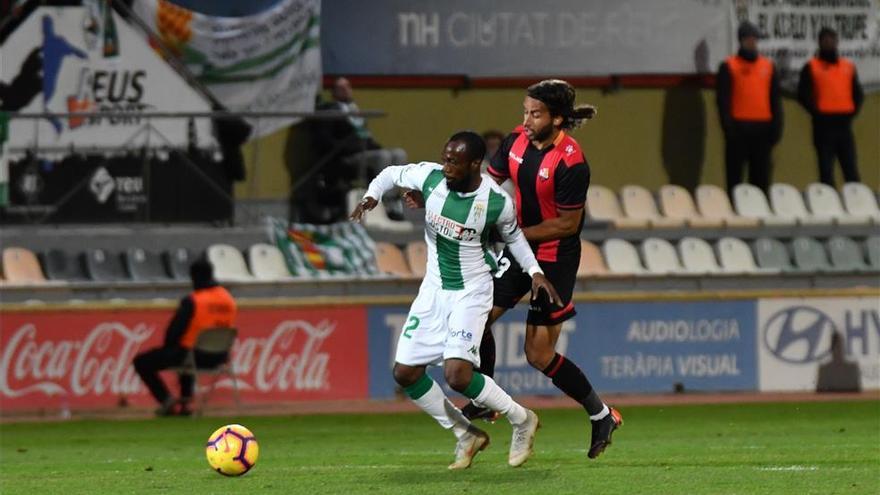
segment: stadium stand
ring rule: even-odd
[[[730,200],[725,190],[717,186],[704,184],[697,187],[696,192],[696,201],[698,209],[702,216],[707,219],[722,221],[725,227],[732,228],[757,227],[760,225],[760,220],[753,218],[749,218],[737,215],[733,210]]]
[[[777,216],[794,221],[801,225],[829,225],[833,223],[831,217],[817,217],[807,210],[805,203],[801,194],[797,189],[789,184],[779,183],[771,184],[770,191],[770,202],[774,211]]]
[[[705,217],[698,212],[690,194],[685,188],[675,185],[665,185],[660,188],[659,193],[660,204],[661,210],[666,217],[684,221],[689,227],[696,228],[719,228],[723,226],[724,222],[722,218],[711,218]]]
[[[683,227],[685,224],[684,220],[676,218],[669,218],[661,215],[651,194],[648,190],[640,186],[634,185],[626,185],[621,190],[621,194],[623,209],[627,216],[636,219],[648,221],[653,228],[674,228]]]
[[[403,254],[399,248],[392,244],[384,242],[377,242],[375,246],[375,250],[377,266],[380,271],[385,274],[406,278],[410,278],[414,275],[408,266]]]
[[[743,183],[734,187],[734,202],[737,213],[741,216],[759,220],[763,225],[770,226],[793,226],[797,224],[795,219],[783,217],[777,215],[771,211],[770,206],[764,193],[757,187],[750,184]]]
[[[614,227],[619,229],[636,228],[644,228],[649,227],[649,221],[644,219],[637,219],[626,216],[615,193],[606,187],[598,185],[591,185],[587,191],[586,212],[591,220],[597,222],[606,222],[611,223]]]
[[[412,241],[407,244],[405,248],[406,260],[413,276],[419,278],[424,277],[426,273],[427,259],[427,246],[424,241]]]
[[[83,260],[81,257],[59,249],[50,249],[40,254],[45,275],[49,280],[73,282],[83,282],[89,280],[84,269]]]
[[[164,266],[161,258],[159,254],[139,247],[131,247],[126,250],[124,261],[128,272],[132,280],[139,282],[166,282],[170,280],[169,275]]]
[[[581,239],[581,249],[580,262],[577,275],[580,278],[595,276],[603,276],[607,275],[609,271],[601,252],[598,246],[591,242]]]
[[[855,183],[851,182],[844,185],[842,190],[843,201],[847,211],[852,215],[859,216],[866,216],[871,218],[874,224],[880,225],[880,211],[875,194],[869,187],[861,183]]]
[[[716,247],[716,252],[722,273],[731,274],[779,273],[779,270],[771,269],[762,269],[757,266],[752,252],[747,243],[735,237],[724,237],[717,242]]]
[[[670,242],[664,239],[653,237],[646,238],[641,246],[641,250],[642,258],[645,266],[650,273],[657,275],[668,275],[681,274],[685,272],[675,248]]]
[[[722,271],[717,262],[712,246],[704,240],[693,237],[686,237],[678,243],[678,250],[684,271],[688,273],[697,275],[721,273]]]
[[[97,248],[87,250],[81,254],[88,278],[93,281],[109,283],[125,281],[130,279],[124,267],[120,256],[103,249]]]
[[[215,244],[207,248],[207,257],[214,267],[214,274],[216,279],[220,282],[245,282],[254,280],[253,275],[249,272],[242,254],[238,249],[233,246],[226,244]]]
[[[47,281],[43,273],[36,255],[28,249],[17,247],[7,247],[2,250],[3,278],[7,283],[16,284],[45,284]]]
[[[258,243],[249,247],[247,251],[248,262],[250,266],[251,272],[257,280],[266,281],[285,281],[294,279],[289,270],[283,254],[278,247],[264,243]]]
[[[606,261],[608,268],[611,273],[622,275],[640,275],[648,273],[642,264],[637,250],[632,244],[624,240],[611,238],[605,241],[602,247],[602,252]]]
[[[844,210],[840,197],[835,189],[827,184],[817,183],[811,183],[807,188],[805,193],[808,206],[813,215],[817,218],[823,220],[827,223],[834,222],[841,225],[865,225],[870,224],[872,220],[870,216],[865,214],[861,215],[852,214]]]

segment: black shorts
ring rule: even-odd
[[[530,302],[529,312],[527,319],[527,324],[547,326],[559,324],[573,317],[576,313],[572,300],[572,296],[576,280],[580,256],[560,258],[557,262],[538,262],[548,280],[553,284],[561,300],[562,307],[549,303],[547,296],[543,291],[538,299]],[[520,266],[510,254],[509,250],[505,249],[502,257],[499,261],[499,268],[494,281],[494,306],[510,309],[514,307],[522,298],[531,291],[531,278]]]

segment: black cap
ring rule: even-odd
[[[827,36],[834,37],[836,38],[838,36],[837,32],[833,29],[829,27],[825,26],[820,29],[817,39],[820,40]]]
[[[760,30],[755,25],[748,21],[745,21],[740,24],[738,28],[737,33],[738,40],[742,40],[743,38],[750,37],[760,38],[761,36]]]

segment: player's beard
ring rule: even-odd
[[[464,176],[456,180],[446,179],[447,188],[452,191],[459,192],[466,192],[467,187],[470,182],[470,176]]]
[[[531,141],[540,142],[544,142],[551,137],[554,129],[552,122],[546,126],[542,128],[534,130],[531,138],[530,139]]]

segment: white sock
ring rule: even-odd
[[[440,386],[431,379],[431,385],[429,389],[417,398],[410,398],[414,403],[431,416],[445,429],[451,429],[458,439],[466,432],[470,422],[461,412],[445,395]]]
[[[484,383],[483,388],[473,400],[495,411],[502,412],[512,424],[520,424],[527,420],[527,413],[525,408],[517,403],[499,386],[494,381],[491,377],[483,375]]]
[[[603,408],[599,413],[590,416],[591,421],[597,421],[602,419],[607,416],[610,412],[610,410],[608,406],[603,403]]]

